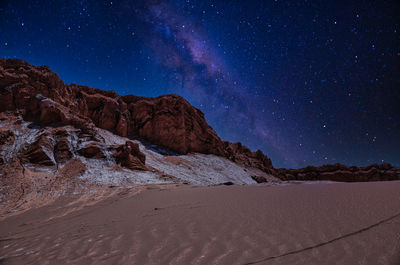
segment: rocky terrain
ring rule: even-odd
[[[400,177],[400,168],[394,167],[388,163],[381,164],[374,164],[364,167],[357,167],[353,166],[349,167],[341,164],[325,165],[317,167],[313,166],[309,166],[301,169],[275,169],[275,175],[282,180],[326,180],[344,182],[355,182],[378,181],[383,181],[398,180]]]
[[[292,180],[374,181],[400,179],[400,169],[387,164],[359,168],[340,165],[330,165],[300,169],[274,169],[270,159],[259,150],[254,152],[240,143],[232,143],[221,140],[213,129],[208,125],[202,112],[178,95],[167,95],[154,98],[137,97],[132,95],[121,96],[111,91],[105,91],[75,84],[67,85],[53,72],[46,66],[34,66],[24,61],[12,59],[0,59],[0,201],[2,206],[0,214],[16,208],[29,208],[31,204],[40,201],[47,201],[66,191],[90,191],[104,185],[114,186],[153,183],[183,183],[201,185],[210,185],[223,183],[236,184],[246,184]]]
[[[132,95],[121,96],[111,91],[105,91],[84,86],[64,84],[55,73],[45,66],[36,67],[19,60],[0,60],[0,89],[1,101],[0,112],[15,110],[19,110],[24,120],[31,121],[41,126],[53,126],[70,125],[85,130],[95,127],[101,128],[123,137],[137,137],[180,154],[185,154],[193,152],[223,156],[235,162],[248,166],[259,168],[265,172],[272,168],[272,163],[261,151],[253,152],[239,143],[231,143],[221,140],[216,133],[206,122],[203,113],[178,95],[167,95],[154,98],[137,97]]]
[[[51,201],[66,192],[96,192],[104,186],[115,187],[128,187],[136,184],[175,183],[203,185],[210,185],[224,183],[247,184],[256,183],[251,177],[258,176],[274,182],[278,179],[256,168],[246,167],[231,161],[226,158],[210,154],[191,153],[184,155],[177,155],[154,145],[143,145],[140,141],[118,136],[106,130],[94,127],[85,127],[79,128],[71,125],[47,126],[41,126],[24,120],[18,112],[6,111],[0,115],[0,172],[1,202],[0,214],[16,208],[28,209],[33,205]]]
[[[223,183],[248,184],[256,183],[253,179],[255,175],[270,181],[278,181],[270,174],[273,168],[270,160],[259,151],[253,152],[241,144],[222,141],[211,127],[207,124],[201,111],[193,107],[184,99],[176,95],[169,95],[152,98],[129,96],[122,97],[113,92],[94,89],[82,86],[64,84],[57,75],[44,66],[36,67],[19,60],[8,60],[0,59],[0,158],[1,214],[16,208],[30,208],[32,204],[50,201],[66,191],[75,192],[91,192],[105,185],[114,186],[154,183],[183,183],[201,185],[209,185]]]

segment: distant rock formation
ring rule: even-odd
[[[309,166],[301,169],[275,169],[275,176],[283,180],[326,180],[344,182],[355,182],[378,181],[400,180],[400,168],[391,165],[387,163],[382,164],[374,164],[364,167],[356,167],[354,166],[350,167],[339,164],[325,165],[317,167],[313,166]]]
[[[231,143],[221,140],[216,133],[207,123],[202,112],[178,95],[167,95],[154,98],[139,97],[131,95],[121,96],[111,91],[106,91],[73,84],[69,85],[64,84],[57,75],[45,66],[33,66],[26,62],[14,59],[0,59],[0,112],[9,111],[19,111],[24,120],[33,121],[42,126],[61,126],[70,125],[88,132],[92,131],[94,127],[105,129],[118,135],[139,138],[181,154],[193,152],[222,156],[243,165],[257,168],[269,173],[273,169],[271,161],[261,151],[253,152],[239,143]],[[94,145],[80,151],[84,156],[101,155]],[[39,159],[45,155],[36,153],[26,153],[27,159]],[[64,150],[63,156],[68,156],[68,151]],[[61,150],[66,147],[59,143]],[[52,163],[45,158],[44,163]]]

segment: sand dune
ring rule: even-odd
[[[400,264],[400,182],[380,182],[376,183],[331,183],[258,186],[226,186],[200,187],[185,185],[152,185],[120,190],[110,189],[111,195],[87,202],[85,207],[81,208],[83,197],[70,195],[62,197],[53,204],[10,217],[0,222],[0,264],[7,264],[352,264]]]

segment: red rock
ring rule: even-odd
[[[0,65],[0,111],[21,109],[25,119],[31,120],[43,125],[72,125],[78,128],[82,128],[94,126],[105,129],[122,136],[138,137],[180,154],[195,152],[223,156],[243,165],[259,168],[269,173],[273,168],[270,160],[260,151],[253,153],[247,147],[222,141],[215,132],[207,123],[202,112],[178,95],[168,95],[152,98],[138,97],[131,95],[121,97],[116,93],[73,84],[68,86],[61,81],[58,76],[45,66],[35,67],[23,61],[11,59],[7,60],[1,59]]]
[[[267,178],[266,178],[263,176],[251,176],[253,180],[257,182],[258,183],[264,183],[268,182]]]
[[[126,117],[120,116],[117,125],[116,130],[117,134],[123,137],[126,137],[128,132],[128,124],[125,118]]]
[[[121,96],[112,91],[106,91],[73,84],[69,85],[64,84],[57,75],[45,66],[33,66],[23,61],[13,59],[5,60],[0,58],[0,112],[16,110],[20,112],[25,120],[33,121],[43,126],[60,126],[71,125],[81,130],[81,137],[88,135],[87,140],[96,140],[94,127],[103,128],[121,136],[140,138],[180,154],[195,152],[222,156],[247,167],[254,167],[285,180],[314,180],[359,181],[384,180],[400,179],[400,170],[388,164],[378,165],[374,164],[367,167],[348,167],[339,164],[310,167],[294,170],[273,168],[271,160],[260,151],[252,152],[240,143],[231,143],[221,140],[216,133],[207,123],[202,112],[178,95],[167,95],[154,98],[139,97],[131,95]],[[134,169],[145,169],[145,157],[134,143],[128,142],[127,144],[117,147],[116,158],[121,165]],[[52,164],[51,153],[41,149],[48,144],[43,139],[33,145],[25,152],[24,159],[37,163]],[[68,160],[69,156],[67,144],[62,137],[55,142],[54,151],[55,159],[61,161]],[[100,157],[104,159],[103,146],[92,144],[80,150],[82,154],[88,157]],[[7,141],[8,135],[0,136],[0,141]]]
[[[147,169],[145,165],[145,155],[140,151],[139,146],[139,145],[130,141],[128,141],[123,145],[121,145],[116,148],[117,153],[115,154],[116,162],[122,166],[134,170],[145,170]]]
[[[392,167],[390,164],[383,164],[381,165],[375,164],[365,167],[349,167],[339,164],[332,165],[325,165],[318,167],[311,167],[311,166],[301,169],[276,169],[276,176],[284,180],[325,180],[345,182],[357,182],[374,181],[391,180],[400,179],[400,172],[395,171],[398,169]]]
[[[86,168],[85,164],[82,163],[80,159],[76,158],[69,160],[60,170],[58,174],[58,180],[61,180],[61,182],[66,182],[79,176],[80,175],[84,174],[87,168]]]
[[[100,145],[102,144],[97,142],[94,142],[90,143],[84,147],[78,150],[78,153],[88,158],[105,158],[105,155],[103,151],[104,149],[105,148]]]
[[[54,152],[54,157],[57,163],[63,163],[67,161],[72,158],[72,153],[69,142],[68,137],[68,132],[64,130],[59,130],[55,133],[56,139],[56,143],[54,147],[53,154]]]
[[[1,128],[0,133],[0,145],[2,145],[13,141],[15,137],[13,132],[10,130],[6,128],[6,129]]]
[[[273,169],[272,163],[270,159],[263,154],[259,149],[257,152],[252,152],[245,146],[240,143],[234,143],[224,142],[224,156],[233,161],[241,164],[245,166],[258,168],[268,173],[272,173]]]
[[[36,141],[27,147],[23,154],[22,159],[25,162],[42,165],[45,166],[50,166],[55,165],[55,163],[53,157],[53,146],[51,140],[51,138],[46,134],[41,134]]]

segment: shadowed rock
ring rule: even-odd
[[[265,183],[269,181],[264,177],[262,176],[252,176],[252,179],[258,183]]]
[[[86,146],[78,150],[79,154],[87,158],[105,158],[104,149],[105,148],[100,145],[102,144],[97,142],[93,142],[86,145]]]
[[[387,163],[380,164],[382,165],[373,164],[366,167],[349,167],[339,164],[325,165],[317,167],[311,166],[300,169],[276,169],[276,176],[283,180],[327,180],[345,182],[360,182],[371,181],[394,180],[400,179],[400,168],[394,167]]]
[[[22,156],[22,161],[45,166],[50,166],[55,165],[54,156],[53,151],[52,153],[54,143],[53,142],[51,138],[46,134],[42,134],[36,141],[28,146],[24,152]]]

